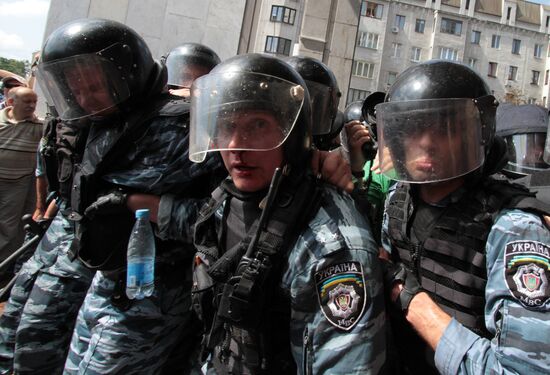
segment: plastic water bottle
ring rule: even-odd
[[[127,253],[127,274],[126,293],[129,299],[141,299],[151,296],[154,290],[154,274],[155,252],[155,243],[154,236],[151,225],[149,221],[149,209],[140,209],[135,212],[136,221],[133,228],[129,241]]]

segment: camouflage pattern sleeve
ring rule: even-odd
[[[477,336],[453,320],[446,329],[436,349],[436,365],[442,374],[549,374],[550,364],[550,232],[538,216],[518,210],[508,210],[502,212],[495,221],[487,241],[487,273],[488,279],[486,291],[485,321],[489,332],[495,336],[490,340]]]
[[[157,236],[164,240],[176,240],[188,244],[193,244],[193,225],[195,222],[199,211],[203,204],[209,200],[206,198],[178,198],[171,194],[163,194],[161,198],[159,206],[157,224]]]
[[[308,228],[300,237],[289,257],[289,267],[283,277],[283,286],[289,290],[291,295],[291,345],[294,358],[300,374],[362,374],[379,373],[385,362],[385,324],[384,301],[381,270],[377,255],[377,248],[368,225],[354,208],[351,198],[346,194],[341,195],[333,191]]]

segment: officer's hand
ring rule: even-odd
[[[84,215],[89,219],[94,219],[98,215],[106,215],[118,213],[122,212],[127,210],[126,203],[127,195],[119,190],[115,190],[105,195],[101,196],[84,211]]]
[[[44,216],[45,210],[40,208],[36,208],[32,216],[32,219],[35,221],[37,221],[41,220]]]
[[[549,229],[550,229],[550,216],[544,215],[544,219],[546,224]]]
[[[349,164],[339,151],[330,152],[317,150],[314,150],[312,160],[312,171],[325,181],[350,193],[353,189],[354,186],[351,177],[351,170]]]
[[[156,195],[139,193],[128,194],[126,205],[133,212],[139,209],[149,209],[150,213],[149,220],[152,222],[156,223],[158,218],[158,214],[161,197]]]
[[[42,219],[37,221],[33,220],[32,216],[29,214],[25,214],[22,219],[24,226],[25,231],[35,236],[42,236],[45,232],[51,223],[52,219]]]
[[[393,168],[393,165],[389,150],[386,146],[383,150],[379,150],[373,162],[371,169],[371,171],[377,174],[379,174],[387,171]],[[381,165],[380,160],[380,152],[384,153],[383,154],[383,162]]]
[[[414,296],[423,290],[415,275],[401,263],[394,263],[390,261],[386,261],[382,260],[383,271],[384,275],[384,284],[387,295],[394,306],[405,313],[408,308],[410,303]]]
[[[351,170],[355,172],[362,172],[366,160],[362,151],[362,147],[365,143],[373,141],[372,140],[370,133],[363,123],[357,120],[353,120],[344,125],[348,142],[348,146]]]

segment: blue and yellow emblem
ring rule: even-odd
[[[514,297],[523,305],[528,308],[536,308],[544,305],[550,297],[550,247],[546,244],[535,241],[515,241],[506,244],[505,255],[505,277],[508,288]]]
[[[346,331],[351,330],[358,322],[366,309],[367,301],[367,297],[362,267],[359,262],[350,261],[331,265],[326,267],[315,274],[319,302],[323,313],[330,323],[335,326]]]

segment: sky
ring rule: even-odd
[[[21,60],[30,60],[33,52],[39,50],[42,44],[50,0],[0,0],[0,57]],[[550,5],[550,0],[530,0],[533,2]]]
[[[0,57],[19,60],[31,60],[32,53],[40,49],[42,44],[50,0],[0,0]]]

